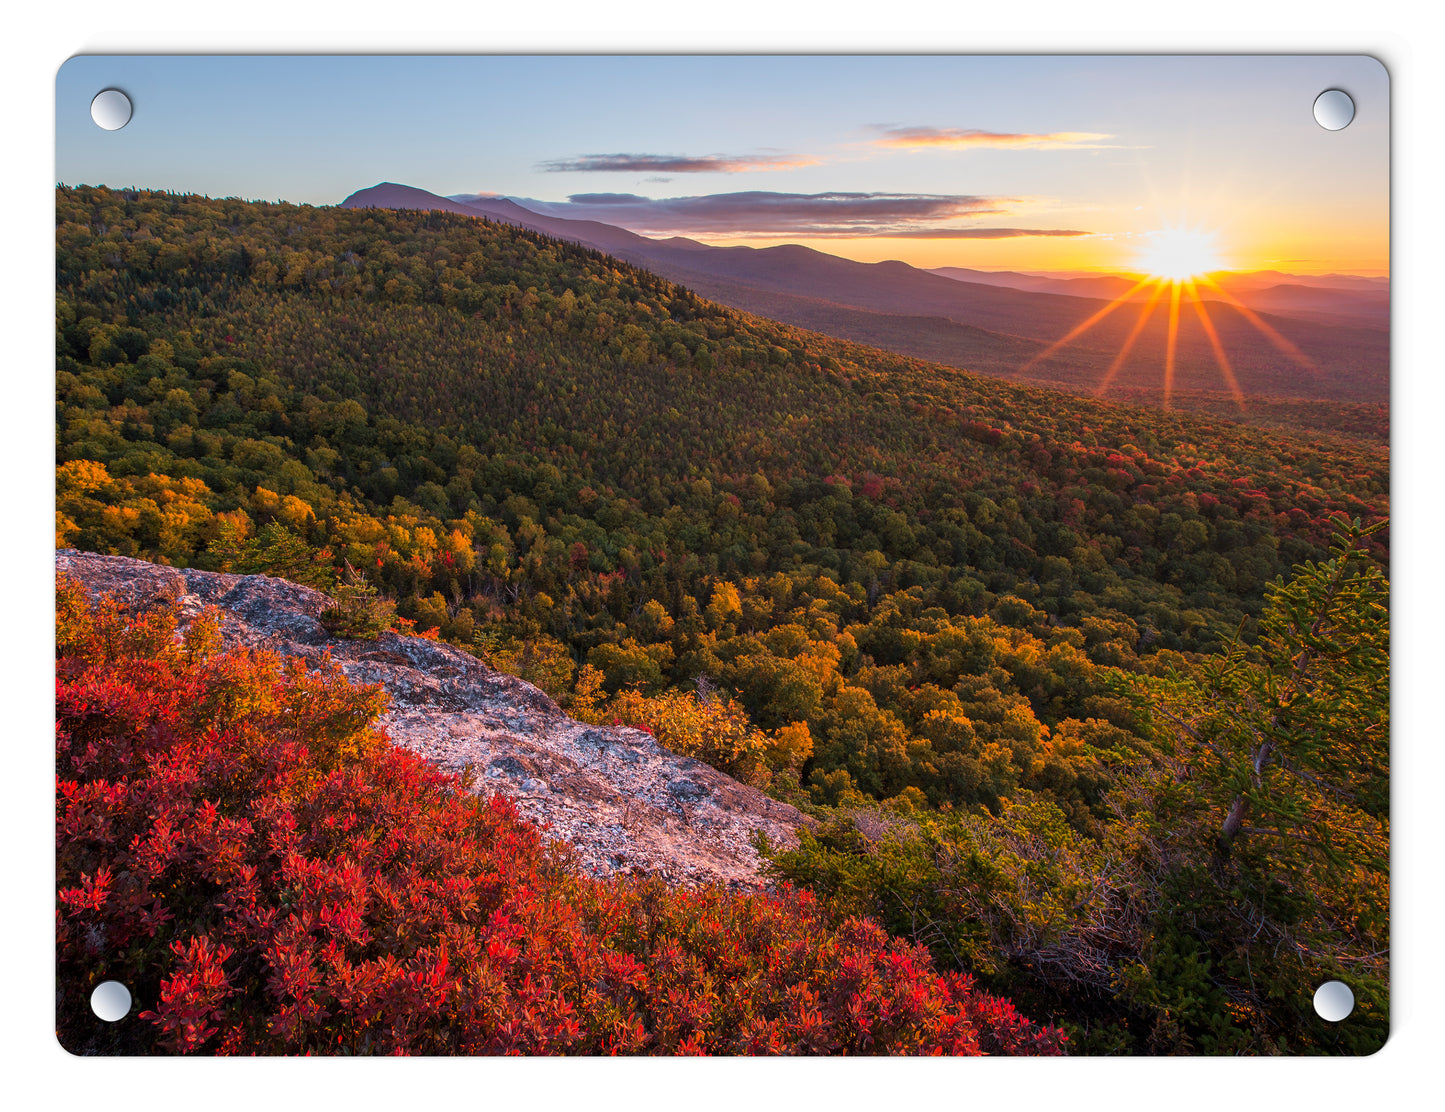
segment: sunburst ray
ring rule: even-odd
[[[1213,349],[1218,366],[1237,405],[1242,413],[1247,410],[1244,394],[1234,375],[1231,364],[1210,318],[1199,295],[1195,281],[1191,278],[1187,282],[1187,289],[1197,315]]]
[[[1279,333],[1248,307],[1227,291],[1206,274],[1200,274],[1199,279],[1216,292],[1229,304],[1238,311],[1281,351],[1312,373],[1318,373],[1318,366],[1294,344]]]
[[[1117,355],[1111,364],[1099,385],[1097,392],[1101,397],[1123,365],[1133,346],[1146,325],[1164,291],[1164,283],[1158,283],[1148,301],[1143,306],[1133,327]]]
[[[1179,309],[1181,293],[1181,284],[1177,280],[1171,282],[1171,293],[1164,376],[1164,385],[1163,408],[1167,409],[1171,408],[1179,318]]]
[[[1018,374],[1025,373],[1075,341],[1146,287],[1153,286],[1129,333],[1096,388],[1096,394],[1102,396],[1114,382],[1150,320],[1166,289],[1170,292],[1163,370],[1162,406],[1171,409],[1180,356],[1181,300],[1190,300],[1210,346],[1223,382],[1241,413],[1247,412],[1247,401],[1213,317],[1206,308],[1201,287],[1206,287],[1234,309],[1276,348],[1308,371],[1318,373],[1318,366],[1295,345],[1215,280],[1209,270],[1218,264],[1213,233],[1176,228],[1152,233],[1151,247],[1141,253],[1139,261],[1147,265],[1147,273],[1126,290],[1020,366]]]
[[[1021,367],[1019,373],[1024,373],[1078,337],[1131,298],[1134,293],[1155,279],[1146,277],[1072,329],[1066,335],[1032,358]]]

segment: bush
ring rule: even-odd
[[[57,1034],[76,1053],[451,1054],[549,1053],[1061,1053],[1062,1035],[1019,1016],[1007,1001],[974,991],[969,977],[935,971],[925,950],[891,939],[873,922],[855,918],[830,927],[816,902],[803,893],[739,896],[717,890],[673,891],[656,881],[586,879],[501,798],[478,799],[466,782],[387,742],[373,724],[383,700],[375,689],[353,687],[327,663],[316,669],[246,650],[219,651],[215,620],[200,618],[180,635],[171,609],[127,616],[110,601],[91,607],[74,581],[57,583]],[[129,986],[139,1012],[122,1023],[102,1024],[87,1008],[93,986],[110,978]]]

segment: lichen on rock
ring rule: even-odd
[[[644,731],[584,724],[571,719],[542,691],[448,644],[389,632],[370,642],[331,637],[318,620],[329,599],[319,591],[269,576],[225,574],[160,566],[135,559],[67,550],[57,552],[56,569],[79,581],[91,596],[112,595],[134,610],[177,604],[183,626],[210,605],[220,611],[222,643],[265,649],[315,662],[326,652],[352,682],[382,685],[391,703],[381,722],[392,740],[448,770],[474,770],[476,791],[513,797],[522,815],[546,827],[549,836],[570,845],[576,864],[593,875],[651,873],[677,885],[720,884],[736,889],[761,887],[754,838],[761,831],[773,845],[796,845],[796,829],[813,821],[797,810],[694,759],[666,750]]]

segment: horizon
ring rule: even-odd
[[[1118,277],[1132,280],[1150,277],[1145,270],[1128,267],[1069,268],[1056,270],[1007,266],[968,266],[945,264],[938,267],[917,267],[924,270],[966,269],[991,274],[1017,274],[1024,277],[1060,279],[1100,277]],[[1223,268],[1199,272],[1209,276],[1233,275],[1242,276],[1275,273],[1284,278],[1350,278],[1377,279],[1389,284],[1389,269],[1359,269],[1347,271],[1291,272],[1269,267],[1251,269]],[[247,203],[277,203],[319,208],[341,208],[342,202],[317,204],[282,198],[245,197],[237,195],[183,191],[188,194],[210,200],[237,200]],[[103,188],[118,192],[130,191],[143,192],[166,191],[164,187],[131,183],[123,185],[85,182],[71,183],[57,180],[55,188]],[[747,243],[712,243],[698,239],[704,246],[745,246],[757,249],[772,246],[803,246],[847,258],[837,251],[827,251],[826,247],[789,240],[763,244]],[[525,209],[528,198],[493,195],[493,199],[512,201]],[[623,228],[659,243],[675,237],[650,235]],[[868,262],[914,264],[900,258],[889,257]],[[434,195],[449,200],[456,200],[457,196]],[[376,183],[400,185],[409,183]]]
[[[918,267],[926,270],[967,269],[992,274],[1017,274],[1021,276],[1058,279],[1100,277],[1118,277],[1133,280],[1150,278],[1149,270],[1131,266],[1104,266],[1055,269],[1003,266],[943,264],[935,267]],[[1276,273],[1285,278],[1307,278],[1350,277],[1389,280],[1389,268],[1361,268],[1352,270],[1288,271],[1269,266],[1251,268],[1220,267],[1198,273],[1215,277],[1232,275],[1241,276]],[[885,263],[900,262],[913,266],[919,265],[900,258],[859,259],[835,249],[830,250],[828,241],[804,242],[798,239],[783,239],[761,243],[711,239],[698,236],[685,236],[707,246],[744,246],[759,249],[774,246],[802,246],[857,261]],[[447,200],[486,199],[510,201],[539,215],[547,215],[544,205],[532,209],[535,199],[501,194],[451,195],[433,194]],[[675,237],[667,235],[652,235],[619,223],[614,225],[659,243]],[[376,183],[403,185],[419,188],[408,183]],[[586,219],[577,215],[568,219]]]
[[[57,74],[57,181],[147,183],[144,187],[330,206],[377,181],[402,181],[442,196],[504,196],[544,216],[602,221],[657,240],[679,235],[717,246],[797,244],[858,261],[1053,275],[1137,274],[1161,237],[1193,236],[1206,250],[1193,272],[1389,275],[1388,76],[1376,60],[1359,57],[515,57],[81,57],[70,59]],[[1347,87],[1357,104],[1356,120],[1342,132],[1325,132],[1309,114],[1314,94],[1327,87]],[[89,100],[104,87],[122,88],[135,103],[135,118],[119,132],[101,132],[89,119]]]

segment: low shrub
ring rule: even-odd
[[[1008,1001],[975,991],[969,977],[935,970],[926,950],[891,939],[872,921],[852,918],[833,927],[810,896],[786,889],[770,896],[671,890],[655,880],[587,878],[501,798],[479,799],[466,782],[389,743],[374,724],[384,700],[376,689],[352,686],[327,660],[314,669],[264,653],[220,649],[216,622],[202,616],[181,633],[169,608],[131,616],[109,601],[90,606],[78,584],[63,578],[57,584],[57,1019],[60,1042],[76,1053],[447,1054],[1062,1053],[1062,1035],[1019,1016]],[[135,1012],[120,1023],[102,1024],[87,1007],[93,986],[111,978],[130,987]]]

